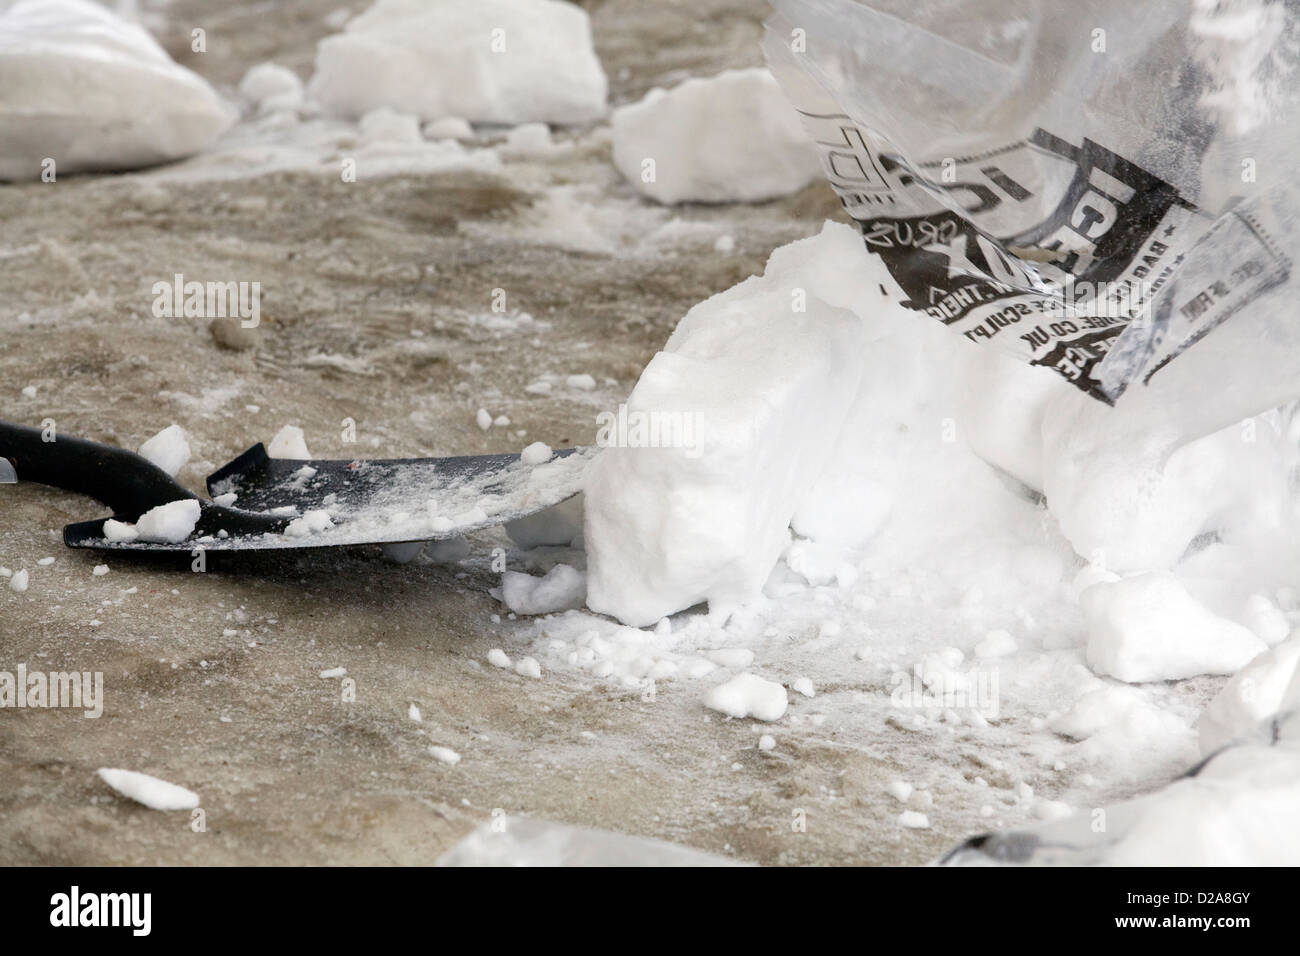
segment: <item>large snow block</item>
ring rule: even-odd
[[[576,125],[600,119],[606,111],[607,81],[593,48],[589,17],[578,5],[554,0],[381,0],[367,11],[347,23],[344,32],[323,39],[317,48],[316,70],[307,91],[328,113],[353,119],[381,106],[416,115],[426,122],[457,116],[474,122],[512,124],[536,121]]]
[[[705,600],[716,609],[753,601],[788,541],[791,516],[821,475],[860,382],[865,334],[856,315],[811,296],[800,302],[797,290],[752,281],[692,308],[664,350],[650,362],[624,408],[596,439],[606,446],[589,471],[585,512],[589,570],[588,605],[640,627]]]
[[[817,150],[773,76],[765,69],[730,70],[710,78],[688,80],[669,91],[653,89],[640,101],[617,109],[612,116],[613,160],[620,173],[641,193],[661,203],[761,201],[789,194],[809,184],[822,172]]]
[[[203,78],[174,62],[145,30],[86,0],[25,0],[0,13],[0,180],[33,180],[52,173],[129,170],[178,159],[204,151],[234,122],[236,115]]]

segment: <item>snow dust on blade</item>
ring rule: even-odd
[[[428,122],[454,117],[472,122],[510,124],[538,121],[564,125],[588,123],[600,119],[606,111],[607,81],[593,48],[588,14],[578,6],[557,0],[433,0],[419,5],[400,0],[382,0],[347,23],[343,32],[323,39],[318,46],[315,71],[307,91],[331,115],[354,118],[380,107],[389,107]]]
[[[1170,90],[1169,65],[1201,56],[1206,36],[1214,43],[1241,26],[1236,12],[1203,11],[1182,29],[1186,4],[1153,2],[1140,30],[1120,2],[1101,4],[1129,27],[1102,52],[1077,41],[1079,26],[1049,3],[1029,2],[1009,16],[999,39],[969,28],[988,17],[955,18],[923,27],[849,0],[777,0],[764,44],[768,61],[820,147],[827,178],[903,293],[905,303],[975,343],[1053,371],[1085,393],[1111,404],[1135,391],[1156,393],[1136,401],[1157,401],[1194,437],[1273,406],[1300,374],[1300,333],[1289,317],[1292,257],[1300,247],[1300,194],[1291,183],[1300,99],[1257,78],[1260,50],[1248,45],[1215,52],[1206,83],[1224,82],[1214,98],[1192,81]],[[1236,124],[1221,124],[1209,149],[1175,133],[1205,126],[1206,106],[1235,94],[1253,110],[1266,101],[1274,120],[1245,140],[1236,138]],[[1279,62],[1300,66],[1297,52],[1264,30],[1259,43]],[[1098,102],[1123,102],[1128,115],[1145,116],[1143,124],[1116,124]],[[1194,366],[1187,357],[1206,350],[1202,340],[1228,345]],[[1238,161],[1264,151],[1266,164]]]
[[[24,0],[0,13],[0,180],[54,180],[63,173],[136,169],[186,157],[206,150],[237,118],[202,77],[175,63],[144,29],[87,0]]]

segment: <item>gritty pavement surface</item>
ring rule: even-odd
[[[704,710],[696,687],[664,685],[653,700],[563,673],[534,680],[487,664],[490,648],[510,649],[524,623],[504,616],[487,556],[505,537],[480,536],[466,565],[394,565],[366,548],[324,555],[231,557],[195,574],[187,561],[110,559],[61,546],[61,526],[104,513],[92,500],[34,485],[0,486],[0,564],[31,573],[25,594],[0,587],[0,669],[102,671],[107,703],[98,720],[67,710],[0,712],[0,864],[430,863],[496,810],[660,838],[763,864],[922,863],[981,827],[972,815],[953,814],[922,831],[900,829],[887,782],[931,771],[936,803],[947,780],[997,776],[972,747],[937,754],[885,721],[792,728],[775,754],[759,753],[753,726]],[[303,427],[315,457],[388,457],[516,451],[535,439],[559,446],[592,442],[597,411],[616,407],[687,308],[760,270],[773,247],[816,232],[839,208],[824,185],[763,206],[660,209],[639,199],[611,168],[607,136],[559,132],[560,156],[507,162],[502,176],[463,171],[340,182],[338,177],[297,170],[233,180],[174,177],[165,170],[0,187],[0,382],[5,418],[133,448],[173,421],[188,431],[195,458],[178,477],[197,491],[207,473],[289,422]],[[762,2],[587,2],[615,104],[689,75],[760,63]],[[178,2],[143,11],[171,54],[229,93],[248,67],[272,58],[306,76],[333,3]],[[219,346],[203,320],[153,316],[151,286],[176,274],[261,281],[263,322],[244,351]],[[206,829],[195,833],[190,814],[154,812],[111,793],[94,774],[102,766],[150,773],[200,793]],[[603,196],[615,220],[616,253],[567,241],[544,197],[569,184]],[[642,240],[674,217],[713,229],[702,247]],[[531,395],[523,387],[542,375],[592,374],[598,388]],[[503,329],[482,321],[497,289],[535,320]],[[479,429],[477,408],[511,418],[509,428]],[[209,53],[188,52],[192,25],[208,30]],[[712,235],[733,234],[735,252],[712,254]],[[455,766],[432,758],[431,744],[462,754]],[[357,445],[344,442],[343,420],[356,421]],[[877,691],[848,683],[825,694]],[[318,676],[342,666],[345,679]]]

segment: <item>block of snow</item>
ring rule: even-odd
[[[12,573],[8,585],[11,590],[17,593],[22,593],[27,591],[29,583],[29,573],[27,569],[22,569]]]
[[[191,449],[184,431],[179,425],[172,424],[144,442],[137,452],[173,478],[191,458]]]
[[[544,614],[581,607],[586,594],[586,574],[564,564],[556,564],[545,576],[539,577],[520,572],[504,572],[502,582],[502,600],[514,613],[531,615]]]
[[[354,118],[385,105],[428,121],[456,117],[473,122],[511,124],[539,121],[560,124],[588,123],[605,115],[607,82],[593,48],[589,16],[579,6],[558,0],[382,0],[347,23],[343,32],[324,38],[317,47],[316,70],[308,86],[309,95],[332,115]]]
[[[46,159],[55,161],[54,173],[135,169],[182,158],[206,150],[237,118],[203,78],[174,62],[145,29],[88,0],[22,0],[0,11],[0,180],[39,179]]]
[[[138,519],[135,526],[138,538],[142,541],[164,543],[176,543],[186,540],[193,532],[201,515],[200,501],[194,499],[182,499],[152,508]]]
[[[328,511],[321,509],[315,509],[307,512],[289,522],[284,531],[284,536],[297,538],[306,537],[327,530],[334,526]]]
[[[913,829],[924,829],[929,828],[930,824],[926,814],[915,811],[907,810],[899,814],[898,821],[902,827]]]
[[[726,71],[708,79],[689,79],[671,90],[653,89],[639,102],[615,109],[612,118],[613,160],[620,173],[641,193],[663,204],[687,202],[755,202],[782,196],[804,187],[822,173],[818,153],[795,112],[767,68]]]
[[[747,672],[738,675],[726,682],[711,689],[704,698],[705,706],[734,718],[752,717],[764,721],[776,721],[785,714],[788,704],[788,696],[784,686]]]
[[[306,445],[303,431],[299,426],[287,425],[280,429],[267,447],[267,453],[271,458],[298,460],[308,460],[313,458]]]
[[[724,607],[754,600],[788,543],[790,521],[822,475],[859,386],[868,337],[855,314],[820,297],[802,260],[822,252],[835,264],[841,243],[850,243],[840,264],[851,268],[851,276],[826,280],[826,291],[847,300],[850,286],[881,272],[850,231],[831,231],[773,255],[765,274],[693,307],[647,367],[626,403],[627,413],[598,432],[597,443],[604,446],[587,473],[585,518],[590,608],[639,627],[704,601]],[[881,299],[874,289],[861,297],[863,304]]]
[[[1202,713],[1198,725],[1200,751],[1207,756],[1253,729],[1261,722],[1277,714],[1287,691],[1300,666],[1300,634],[1259,655],[1230,679]]]
[[[443,746],[434,745],[436,746],[430,746],[429,751],[432,756],[440,762],[453,766],[459,763],[461,759],[461,755],[453,749]]]
[[[535,465],[544,463],[550,460],[553,455],[552,448],[543,442],[538,441],[532,443],[524,448],[520,457],[523,463],[529,465]]]
[[[501,668],[510,668],[512,663],[508,655],[502,650],[498,648],[492,648],[487,655],[487,660],[494,666]]]
[[[1087,661],[1094,671],[1129,683],[1171,680],[1209,674],[1234,674],[1268,647],[1247,628],[1218,616],[1196,602],[1171,572],[1153,572],[1111,583],[1099,583],[1087,589],[1079,598],[1088,628]]]
[[[99,768],[97,774],[101,780],[117,792],[151,809],[166,811],[194,809],[199,806],[199,796],[190,790],[147,774],[116,768]]]

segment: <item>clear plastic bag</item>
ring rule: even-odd
[[[885,261],[908,307],[927,313],[968,339],[1054,370],[1079,389],[1108,404],[1157,411],[1185,441],[1300,396],[1300,328],[1292,260],[1300,245],[1300,196],[1292,182],[1300,129],[1300,8],[1277,0],[1150,0],[1139,5],[1113,0],[774,0],[764,45],[770,66],[821,149],[826,175],[872,250]]]

